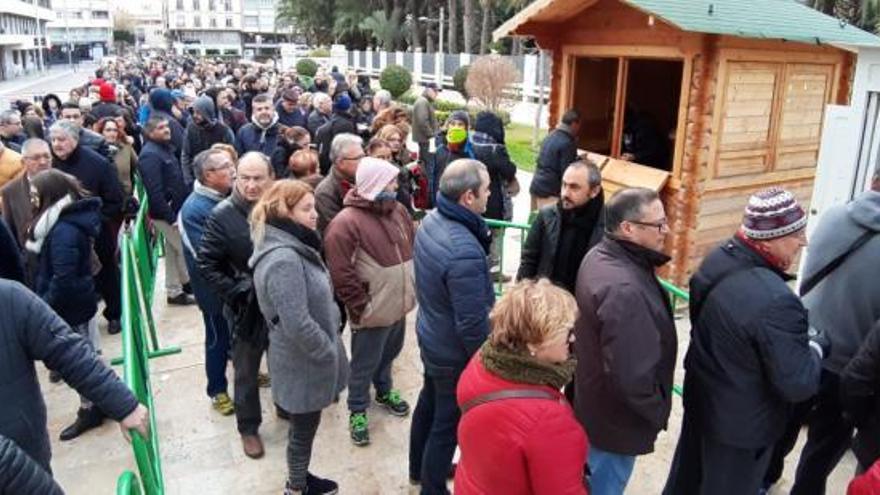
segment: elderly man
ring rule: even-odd
[[[181,208],[178,223],[183,242],[185,259],[194,295],[203,318],[205,329],[205,369],[207,377],[207,394],[210,398],[214,409],[222,415],[231,415],[234,411],[234,406],[228,394],[228,386],[226,372],[230,343],[229,326],[223,315],[221,300],[204,279],[196,261],[202,241],[204,226],[214,207],[228,196],[233,183],[235,166],[229,154],[220,150],[212,149],[201,152],[192,163],[196,178],[193,190]]]
[[[75,124],[66,120],[61,120],[51,126],[50,133],[54,167],[77,178],[86,190],[102,200],[102,227],[94,248],[101,264],[101,270],[96,277],[96,285],[105,303],[104,315],[108,322],[108,333],[118,333],[121,329],[120,321],[121,313],[120,286],[121,282],[118,264],[116,257],[118,229],[121,221],[123,194],[116,170],[106,159],[91,149],[78,143],[81,129]]]
[[[456,432],[460,415],[456,400],[456,387],[459,377],[470,359],[489,335],[489,313],[494,303],[494,293],[490,277],[488,256],[492,237],[482,217],[489,198],[490,177],[485,166],[476,160],[462,159],[453,162],[445,170],[440,180],[437,208],[427,215],[416,235],[414,254],[416,293],[418,303],[417,334],[424,370],[424,381],[413,416],[409,456],[409,475],[412,482],[421,482],[421,494],[448,494],[446,482],[457,443]]]
[[[595,495],[623,495],[637,456],[652,452],[657,435],[666,426],[671,407],[671,394],[677,347],[674,319],[667,299],[654,271],[671,259],[661,252],[669,230],[663,205],[657,193],[650,189],[632,188],[618,191],[606,205],[606,237],[584,257],[578,272],[575,293],[579,309],[579,317],[576,323],[574,353],[578,360],[575,378],[575,411],[590,439],[589,465],[592,472],[591,493]]]
[[[62,105],[61,112],[61,118],[77,126],[79,136],[78,140],[80,144],[93,150],[108,160],[112,161],[112,152],[109,145],[103,136],[84,127],[84,113],[77,102],[67,102]]]
[[[264,93],[254,97],[252,101],[252,122],[245,125],[237,132],[236,147],[240,155],[252,151],[257,151],[267,156],[272,156],[277,145],[280,129],[277,115],[274,110],[271,97]]]
[[[438,123],[435,114],[433,103],[437,96],[438,88],[436,84],[432,83],[427,83],[423,92],[416,100],[413,106],[412,139],[418,144],[419,150],[419,159],[427,164],[430,154],[430,141],[434,138],[438,131]]]
[[[731,239],[709,253],[691,279],[691,342],[685,358],[684,416],[680,439],[664,493],[669,495],[688,494],[735,495],[760,492],[775,441],[782,435],[793,404],[810,398],[818,390],[823,356],[829,351],[825,335],[817,334],[810,341],[807,311],[787,283],[792,278],[787,274],[806,241],[807,216],[792,194],[780,188],[772,188],[754,194],[746,205],[741,228]],[[834,420],[843,423],[842,415]]]
[[[363,158],[356,172],[356,187],[346,194],[343,209],[330,223],[326,231],[325,255],[337,297],[342,301],[348,314],[352,330],[351,361],[348,402],[350,414],[350,435],[354,445],[363,446],[369,444],[367,409],[370,403],[369,391],[371,381],[376,390],[376,401],[395,416],[407,416],[410,408],[393,387],[392,364],[403,348],[406,315],[415,305],[412,260],[414,233],[413,222],[404,206],[397,202],[398,168],[387,161],[374,158]]]
[[[373,109],[374,113],[378,115],[378,113],[386,109],[391,108],[393,100],[391,94],[388,90],[381,89],[375,92],[373,96]]]
[[[205,222],[196,260],[198,268],[207,285],[223,302],[223,311],[233,332],[232,359],[234,370],[234,409],[244,452],[248,457],[256,459],[264,456],[264,448],[258,431],[262,420],[258,383],[258,376],[262,356],[268,345],[268,330],[259,308],[253,285],[253,273],[248,263],[253,251],[248,217],[253,206],[273,182],[273,169],[268,158],[257,152],[250,152],[240,158],[236,171],[236,177],[231,196],[218,204]]]
[[[523,249],[517,279],[547,277],[554,283],[574,294],[578,268],[587,252],[602,240],[605,226],[604,203],[600,171],[594,163],[585,160],[573,163],[567,168],[562,180],[561,200],[556,204],[543,207],[532,224]]]
[[[325,93],[318,92],[314,94],[312,101],[314,109],[309,116],[307,122],[307,128],[314,141],[318,129],[330,120],[332,109],[332,100],[330,96]]]
[[[363,142],[359,136],[352,134],[339,134],[331,142],[330,159],[333,165],[330,171],[317,187],[315,191],[316,208],[318,213],[318,230],[323,233],[333,218],[342,210],[344,197],[354,187],[359,161],[366,156],[362,148]]]
[[[0,142],[8,148],[16,152],[21,152],[21,144],[25,141],[25,136],[22,131],[22,124],[21,117],[18,111],[9,109],[0,113]]]
[[[193,302],[183,288],[190,283],[183,257],[181,238],[176,224],[178,213],[187,196],[187,190],[171,141],[171,131],[167,118],[153,115],[144,126],[145,143],[138,158],[138,166],[149,201],[149,213],[156,228],[163,234],[165,250],[165,286],[167,303],[173,305],[187,305]]]

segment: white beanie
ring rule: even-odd
[[[399,172],[398,168],[389,162],[381,159],[370,157],[365,157],[359,162],[356,174],[356,187],[360,196],[372,202],[380,192],[382,192],[389,183],[398,176]]]

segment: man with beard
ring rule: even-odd
[[[604,232],[604,196],[601,184],[602,179],[598,167],[590,161],[582,160],[570,164],[563,175],[560,201],[556,204],[543,207],[532,224],[522,252],[521,263],[517,276],[518,281],[522,279],[547,277],[554,283],[574,293],[578,268],[583,258],[590,249],[602,240]]]
[[[254,97],[252,101],[252,112],[251,123],[244,126],[238,131],[236,142],[236,149],[240,155],[253,151],[258,151],[267,156],[272,156],[277,144],[280,128],[277,115],[274,109],[272,99],[268,94],[261,94]]]
[[[204,95],[194,100],[192,120],[186,128],[181,159],[181,167],[187,187],[190,191],[195,180],[193,170],[193,158],[217,143],[234,144],[235,140],[234,135],[230,128],[223,123],[218,121],[215,106],[210,97]]]

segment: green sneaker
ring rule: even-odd
[[[410,411],[410,407],[408,403],[400,397],[400,392],[396,390],[392,390],[388,393],[383,395],[377,395],[376,402],[383,406],[393,415],[403,417],[407,416]]]
[[[368,420],[365,412],[353,412],[350,416],[350,436],[353,443],[358,446],[365,446],[370,444],[368,425]]]

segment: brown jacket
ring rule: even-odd
[[[607,237],[585,256],[578,271],[576,297],[580,314],[575,326],[575,354],[578,359],[575,381],[575,410],[593,445],[603,450],[624,455],[638,455],[652,452],[658,432],[666,427],[671,407],[671,393],[677,349],[676,329],[668,300],[655,275],[655,267],[668,262],[668,257],[624,241],[618,241]]]
[[[396,201],[377,203],[363,199],[354,188],[346,196],[344,202],[345,208],[335,217],[326,230],[325,243],[325,255],[337,297],[344,303],[350,316],[353,328],[372,328],[389,326],[404,317],[415,305],[414,278],[412,252],[414,237],[413,224],[405,208]]]
[[[3,147],[0,151],[0,187],[11,181],[22,173],[24,169],[21,160],[21,155],[11,149]]]
[[[352,188],[352,184],[341,175],[334,166],[327,175],[321,181],[315,189],[315,195],[316,209],[318,213],[318,231],[324,234],[328,225],[343,208],[343,201],[348,191]]]
[[[28,228],[33,216],[32,207],[30,200],[30,190],[29,181],[26,173],[22,173],[15,179],[4,185],[0,190],[0,199],[2,206],[3,218],[18,241],[21,248],[23,248],[26,238]]]

